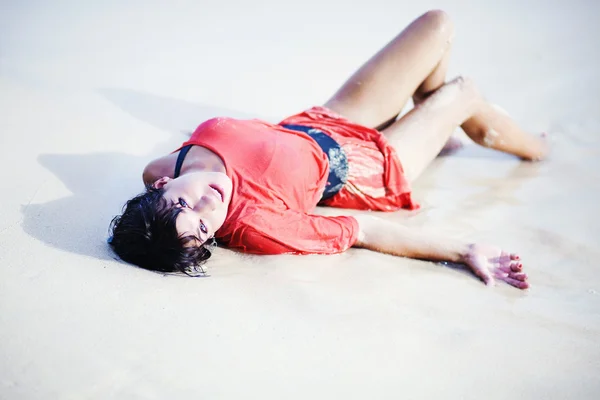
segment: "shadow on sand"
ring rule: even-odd
[[[122,89],[101,89],[97,92],[130,115],[169,133],[166,141],[157,144],[149,154],[140,156],[117,152],[106,152],[82,154],[40,154],[37,161],[59,179],[72,192],[71,196],[43,203],[22,206],[23,228],[28,234],[49,245],[69,252],[106,260],[116,258],[106,243],[109,222],[120,210],[125,201],[143,190],[141,173],[146,163],[156,156],[168,153],[186,139],[185,133],[190,134],[199,123],[216,116],[229,116],[239,118],[253,118],[247,114],[226,109]]]

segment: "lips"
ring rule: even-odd
[[[224,193],[223,189],[220,186],[212,184],[208,186],[210,187],[210,189],[215,193],[222,203],[223,201],[224,203]]]

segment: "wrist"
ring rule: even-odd
[[[463,244],[458,247],[457,255],[456,256],[456,260],[452,260],[455,262],[460,263],[466,263],[472,255],[473,251],[472,251],[475,245],[475,243],[469,243],[467,244]]]

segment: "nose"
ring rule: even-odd
[[[216,200],[213,196],[205,195],[201,197],[201,201],[199,202],[197,207],[197,211],[214,211],[217,207],[217,202]]]

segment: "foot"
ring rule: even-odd
[[[486,285],[493,286],[496,280],[500,280],[520,289],[526,289],[530,286],[527,281],[528,277],[523,271],[523,267],[520,258],[517,254],[504,252],[499,247],[477,244],[469,245],[469,249],[463,261]]]
[[[529,161],[539,161],[543,160],[547,157],[550,148],[548,134],[544,132],[537,137],[532,137],[529,146],[529,151],[527,151],[531,154],[521,158],[524,160]]]

